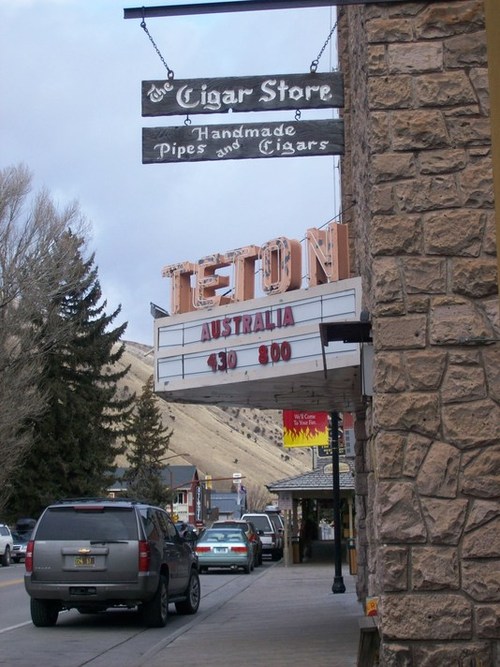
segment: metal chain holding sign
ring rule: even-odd
[[[167,75],[169,80],[174,80],[174,71],[169,67],[156,44],[154,40],[149,32],[148,28],[147,28],[144,16],[144,6],[143,8],[143,17],[140,26],[144,31],[148,37],[152,44],[161,61],[165,67],[167,71]]]
[[[316,73],[319,61],[331,38],[333,34],[336,29],[338,21],[336,21],[331,30],[327,38],[316,59],[311,62],[310,69],[310,73]]]

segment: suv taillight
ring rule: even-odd
[[[31,573],[33,570],[33,559],[34,545],[34,541],[30,540],[27,545],[25,560],[25,568],[26,572]]]
[[[148,572],[150,569],[151,553],[150,546],[148,542],[144,540],[139,540],[139,572]]]

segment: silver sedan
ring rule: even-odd
[[[242,569],[247,574],[251,572],[254,566],[253,545],[241,529],[219,528],[211,528],[204,531],[198,540],[195,549],[198,556],[200,573],[205,572],[210,568],[229,568],[233,570]]]

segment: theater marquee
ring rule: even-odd
[[[155,321],[155,391],[167,400],[188,403],[219,405],[237,405],[258,408],[328,410],[334,404],[346,410],[355,410],[356,397],[360,395],[360,379],[359,375],[360,353],[358,344],[338,342],[322,347],[318,324],[324,322],[358,320],[361,306],[361,279],[354,278],[314,287],[159,319]]]

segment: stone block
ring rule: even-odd
[[[393,195],[392,184],[380,184],[378,185],[374,185],[371,190],[371,203],[372,213],[375,215],[389,215],[395,213],[395,205]]]
[[[411,543],[420,543],[425,542],[427,537],[425,525],[421,514],[420,507],[415,489],[412,483],[406,482],[395,482],[379,481],[376,492],[376,509],[379,540],[396,544],[404,542]]]
[[[416,168],[414,156],[410,153],[384,153],[386,154],[374,155],[372,159],[372,164],[375,182],[391,181],[396,180],[415,177],[416,173]],[[401,218],[398,217],[398,222],[402,222]]]
[[[494,211],[483,211],[483,218],[486,222],[486,226],[484,235],[483,246],[483,251],[487,254],[494,255],[496,256],[497,249],[496,242],[496,226],[495,215]]]
[[[476,32],[473,39],[468,35],[459,35],[445,40],[443,44],[443,59],[445,69],[452,69],[470,67],[485,66],[487,63],[487,58],[486,37],[485,32]]]
[[[373,264],[373,270],[372,281],[374,298],[380,303],[402,301],[403,294],[402,291],[402,281],[399,267],[396,258],[375,258]]]
[[[408,435],[403,471],[404,476],[411,477],[416,477],[424,459],[433,440],[411,432]]]
[[[470,509],[467,521],[465,528],[465,532],[468,532],[486,524],[500,516],[500,503],[497,501],[474,500]]]
[[[426,436],[435,436],[440,427],[439,404],[437,395],[433,393],[411,392],[396,394],[382,394],[374,396],[374,424],[378,428],[389,430],[407,431]]]
[[[373,375],[373,382],[374,390],[381,393],[390,392],[400,392],[405,390],[406,386],[406,379],[402,360],[400,352],[383,352],[376,355],[374,362]]]
[[[406,439],[404,435],[394,433],[380,432],[375,439],[375,445],[377,465],[377,469],[379,478],[393,478],[400,477],[402,472]]]
[[[482,257],[475,259],[469,259],[459,258],[453,260],[452,265],[452,292],[471,297],[477,299],[498,294],[497,263],[495,257]]]
[[[491,646],[486,642],[468,641],[466,642],[449,642],[441,644],[436,643],[424,645],[415,646],[414,651],[414,662],[412,667],[497,667],[491,652]]]
[[[381,153],[389,149],[391,140],[390,125],[390,117],[388,113],[384,111],[385,112],[373,112],[370,114],[371,142],[371,150],[373,154]]]
[[[413,547],[411,553],[411,575],[412,589],[416,591],[433,590],[460,589],[457,548],[447,547],[426,546],[424,547]]]
[[[449,210],[429,213],[424,215],[423,220],[424,249],[427,254],[452,255],[475,257],[479,256],[485,225],[484,213],[478,210],[471,209],[467,210],[460,209],[458,210]]]
[[[470,165],[460,174],[459,179],[463,200],[463,205],[467,207],[477,207],[488,208],[493,207],[494,203],[492,171],[490,159],[484,159],[479,163]]]
[[[387,49],[388,69],[391,74],[420,74],[426,72],[435,72],[443,70],[443,46],[441,42],[412,42],[410,43],[389,44]]]
[[[462,0],[461,4],[460,11],[456,11],[455,7],[447,3],[432,4],[426,7],[419,15],[414,25],[416,35],[420,38],[431,39],[453,35],[460,33],[468,33],[480,31],[484,28],[484,12],[482,9],[482,3],[477,0],[472,0],[466,1]],[[475,34],[472,39],[469,34],[468,43],[478,38]]]
[[[417,103],[421,106],[432,107],[461,105],[466,104],[471,104],[476,102],[476,97],[468,76],[463,70],[427,74],[423,76],[414,77]]]
[[[488,71],[486,67],[478,67],[470,70],[469,75],[470,79],[479,103],[481,114],[488,117],[490,116],[490,109],[491,109],[489,92]]]
[[[447,285],[447,274],[446,259],[434,258],[414,257],[416,258],[405,258],[403,262],[404,278],[407,294],[418,293],[437,294],[446,293]]]
[[[385,592],[406,591],[408,588],[408,549],[405,547],[388,546],[380,548],[379,558],[381,577],[381,590]]]
[[[462,587],[465,593],[478,602],[500,602],[500,560],[488,559],[470,560],[466,559],[461,562]]]
[[[414,314],[404,317],[394,317],[376,318],[373,322],[373,327],[374,339],[377,345],[377,349],[383,350],[398,349],[425,348],[426,341],[427,316],[422,314]]]
[[[458,296],[442,297],[437,296],[431,299],[430,324],[430,345],[462,345],[472,339],[485,338],[491,338],[493,334],[492,327],[484,313],[477,304]]]
[[[421,497],[423,513],[429,539],[432,544],[439,544],[458,545],[464,529],[468,504],[467,500],[457,498],[453,499],[442,499]]]
[[[447,148],[449,145],[449,141],[446,124],[443,114],[437,110],[399,110],[391,113],[393,132],[392,146],[395,151],[407,151],[423,149],[428,150],[440,148]]]
[[[500,407],[491,400],[479,400],[457,404],[444,404],[442,410],[442,426],[444,435],[447,441],[452,442],[457,447],[463,449],[488,445],[493,445],[500,440]],[[494,455],[490,447],[483,452],[471,454],[472,460],[467,459],[465,463],[467,468],[464,472],[465,477],[470,477],[471,491],[474,487],[473,480],[482,468],[483,454]],[[467,487],[462,485],[463,491]],[[487,497],[480,493],[480,497]]]
[[[486,398],[486,389],[484,369],[480,366],[450,364],[446,371],[441,391],[442,399],[444,403],[456,403]]]
[[[454,498],[457,496],[458,484],[458,477],[460,462],[459,450],[445,442],[433,442],[421,467],[417,476],[417,487],[420,494],[426,496],[431,496],[441,498]]]
[[[487,638],[497,640],[500,638],[500,604],[490,605],[478,605],[475,610],[476,620],[477,636],[480,638]]]
[[[500,403],[500,345],[487,347],[482,351],[482,355],[487,381],[489,396],[498,403]]]
[[[411,646],[400,644],[393,642],[386,642],[381,645],[379,652],[380,664],[386,667],[414,667]]]
[[[426,349],[424,350],[414,350],[403,353],[403,361],[408,380],[408,388],[412,391],[436,391],[440,387],[444,372],[447,357],[446,352],[440,350]]]
[[[382,594],[381,599],[380,629],[384,638],[395,640],[445,640],[470,639],[472,635],[472,611],[470,603],[460,594],[448,593],[415,593],[406,595],[394,594]],[[421,667],[421,661],[414,664]],[[448,663],[442,662],[443,666]]]
[[[372,252],[374,256],[387,255],[417,254],[422,252],[422,222],[420,214],[412,215],[374,215],[372,219],[371,230],[371,240]]]
[[[497,566],[498,570],[500,567],[500,517],[496,517],[490,521],[472,530],[469,530],[464,536],[462,546],[462,557],[465,559],[477,558],[498,559]]]
[[[445,173],[452,173],[463,169],[467,163],[467,156],[464,149],[444,149],[446,150],[420,152],[419,156],[420,172],[423,175],[431,175]]]
[[[427,212],[432,210],[447,209],[461,206],[462,198],[457,186],[454,176],[446,174],[441,174],[430,178],[428,177],[408,182],[394,183],[394,196],[401,210],[407,213],[412,213]]]
[[[372,44],[368,46],[367,53],[367,69],[369,76],[382,75],[387,73],[387,66],[385,60],[385,45],[380,45]]]
[[[367,20],[365,25],[367,37],[370,44],[381,42],[386,43],[411,41],[413,38],[412,23],[410,19],[396,17],[398,18],[380,18]]]
[[[412,79],[409,75],[398,76],[391,75],[383,77],[370,77],[368,83],[368,91],[369,105],[370,109],[374,110],[395,109],[410,109],[413,105],[413,94]]]

